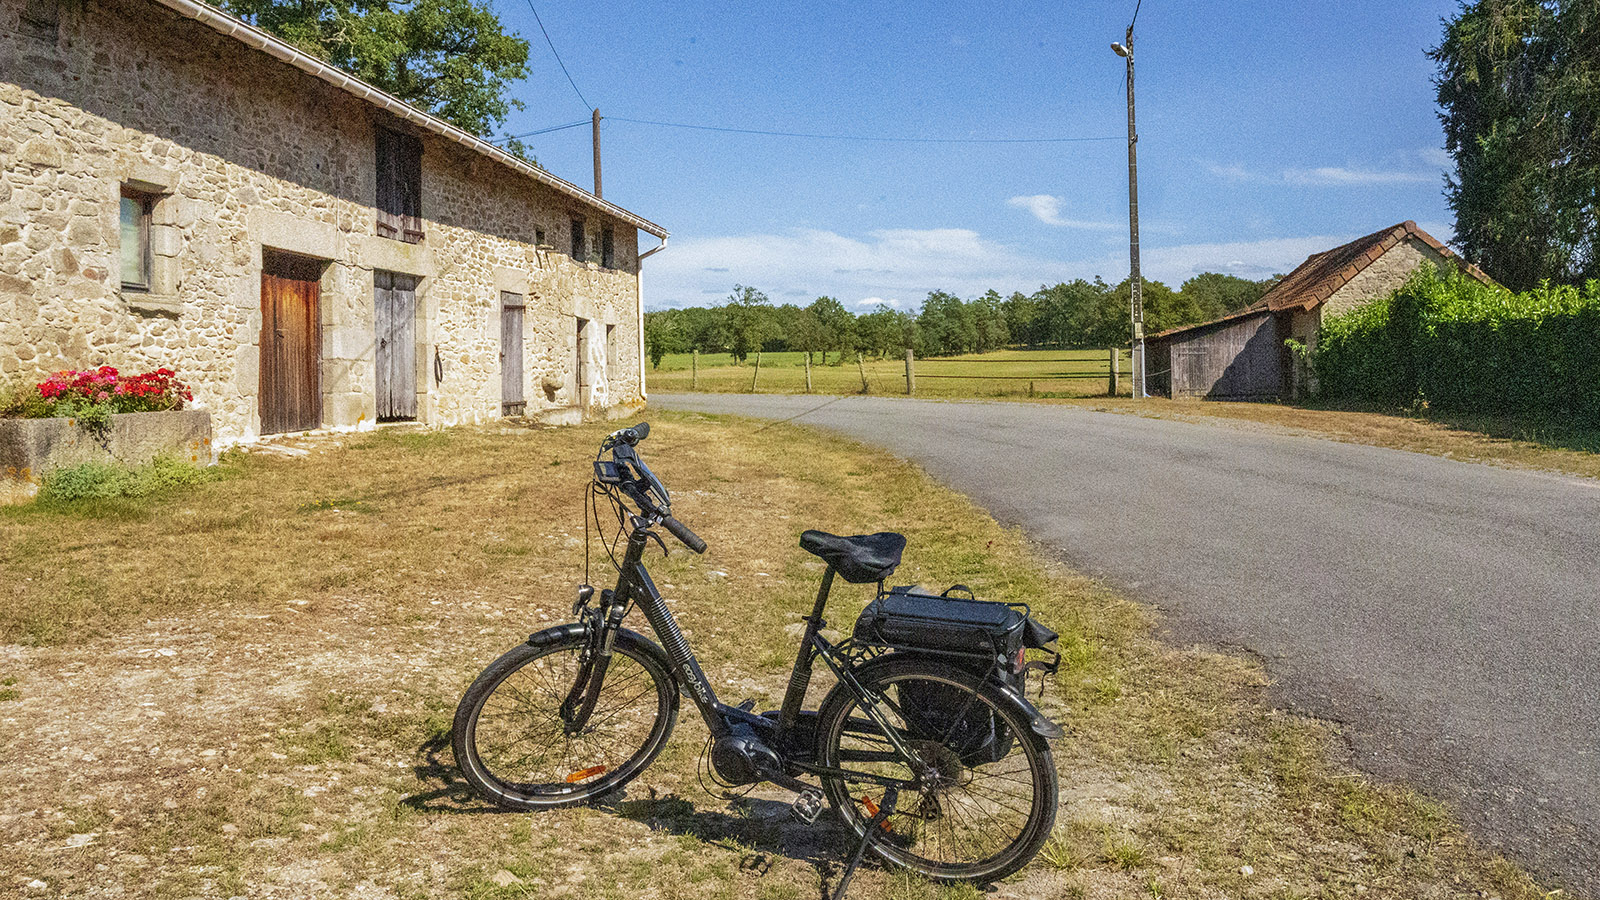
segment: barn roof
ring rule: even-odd
[[[425,130],[441,136],[495,161],[580,203],[613,216],[664,241],[669,234],[662,226],[603,199],[435,116],[404,102],[372,85],[295,48],[274,36],[200,0],[152,0],[160,5],[208,27],[253,49],[264,52],[370,104],[385,110]]]
[[[1492,279],[1475,266],[1464,260],[1413,222],[1409,220],[1309,257],[1252,305],[1214,320],[1167,330],[1151,336],[1156,338],[1269,312],[1315,309],[1393,247],[1409,238],[1420,240],[1444,258],[1454,261],[1463,272],[1486,284],[1494,284]]]

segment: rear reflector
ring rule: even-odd
[[[570,773],[565,779],[567,783],[575,783],[597,775],[602,774],[608,770],[608,767],[604,765],[598,765]]]

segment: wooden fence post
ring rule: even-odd
[[[698,390],[698,360],[699,352],[697,348],[692,351],[692,371],[691,390]]]
[[[862,383],[862,394],[870,393],[870,390],[861,354],[858,351],[857,356],[858,369]]]
[[[808,395],[813,391],[811,367],[811,353],[808,351],[805,357],[804,365],[805,369],[805,391]]]
[[[908,348],[905,352],[905,364],[906,392],[908,396],[914,394],[915,383],[914,366],[914,353],[912,349]]]
[[[1109,351],[1109,379],[1108,392],[1109,396],[1117,396],[1119,388],[1119,375],[1120,353],[1118,348],[1112,347]]]
[[[1035,388],[1035,382],[1030,380],[1029,382],[1028,395],[1030,399],[1035,397],[1036,393]]]
[[[751,392],[755,393],[757,389],[757,385],[761,361],[761,351],[757,350],[755,356],[754,368],[752,382]]]

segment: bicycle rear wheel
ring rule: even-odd
[[[999,690],[966,671],[924,659],[891,656],[856,669],[855,676],[868,691],[884,699],[876,706],[923,764],[921,777],[895,752],[884,730],[867,715],[862,701],[842,682],[829,693],[818,712],[818,757],[822,766],[916,781],[915,789],[902,791],[872,850],[885,860],[942,881],[991,882],[1019,870],[1035,856],[1052,829],[1058,800],[1058,778],[1048,744],[1033,731],[1024,710]],[[884,799],[882,786],[837,775],[821,779],[829,800],[859,840]]]
[[[559,712],[580,674],[586,639],[580,628],[563,626],[569,633],[515,647],[490,665],[467,690],[456,710],[452,746],[462,775],[490,802],[507,809],[534,810],[574,805],[618,788],[637,776],[659,754],[675,724],[678,707],[677,685],[653,646],[633,632],[618,631],[610,663],[587,723],[576,733],[563,722]]]

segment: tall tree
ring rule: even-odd
[[[520,37],[508,33],[488,2],[473,0],[221,0],[227,11],[352,74],[473,134],[485,135],[523,104],[509,96],[510,85],[528,76],[528,43]]]
[[[1593,0],[1470,0],[1446,27],[1442,43],[1429,54],[1439,66],[1435,81],[1447,148],[1454,158],[1457,171],[1447,180],[1446,193],[1456,217],[1456,239],[1466,256],[1508,287],[1523,291],[1545,279],[1572,284],[1600,276],[1600,81],[1600,5]]]
[[[775,311],[766,295],[753,287],[737,285],[720,311],[728,339],[728,348],[736,361],[742,363],[751,353],[761,349],[770,337],[776,333],[775,322]]]
[[[821,296],[806,308],[814,316],[822,334],[820,346],[816,348],[824,351],[824,363],[826,359],[826,350],[838,351],[837,361],[842,362],[846,354],[855,349],[857,337],[856,332],[856,319],[837,299],[827,296]]]

